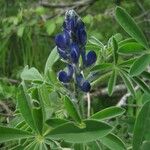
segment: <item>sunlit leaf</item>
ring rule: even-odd
[[[21,75],[21,79],[27,81],[43,81],[43,77],[42,76],[37,69],[33,67],[29,69],[27,65],[22,72]]]

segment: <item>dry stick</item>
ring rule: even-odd
[[[82,0],[84,1],[79,1],[68,4],[67,3],[57,4],[46,2],[40,2],[40,5],[44,6],[42,7],[53,8],[61,8],[62,9],[70,7],[75,7],[73,6],[78,7],[79,7],[92,4],[92,3],[96,1],[97,0]]]
[[[118,105],[115,105],[120,107],[126,105],[126,102],[127,98],[131,96],[131,93],[126,93],[120,100],[117,104]],[[136,86],[135,89],[136,92],[139,88],[139,86]]]
[[[90,93],[88,91],[87,96],[87,116],[89,119],[90,115],[90,110],[91,104]]]

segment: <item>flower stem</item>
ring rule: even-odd
[[[90,114],[91,104],[90,93],[88,91],[87,96],[87,118],[91,117],[90,116]]]

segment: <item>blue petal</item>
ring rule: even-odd
[[[66,60],[67,58],[68,60],[68,57],[66,51],[59,48],[57,48],[57,50],[60,56],[61,57]]]
[[[67,75],[69,79],[71,79],[73,75],[74,71],[74,69],[72,65],[68,65],[68,70]]]
[[[58,78],[61,82],[66,83],[68,83],[72,78],[74,70],[72,65],[68,65],[68,69],[67,72],[63,71],[60,71],[58,74]]]
[[[84,92],[89,92],[91,88],[91,87],[90,83],[87,81],[83,82],[83,83],[81,87],[81,90]]]
[[[65,48],[69,45],[69,40],[70,42],[69,35],[66,33],[68,32],[66,32],[56,35],[55,40],[56,45],[60,48],[64,49]]]
[[[78,74],[80,75],[76,75],[76,81],[78,86],[80,87],[83,81],[84,81],[83,76],[82,74]]]
[[[64,26],[63,24],[64,29],[70,31],[74,32],[77,24],[77,19],[78,17],[75,11],[74,10],[70,10],[66,12]]]
[[[69,81],[67,74],[65,71],[61,71],[58,73],[58,77],[59,81],[63,82],[64,83],[68,83]]]
[[[93,51],[89,51],[88,54],[83,57],[82,56],[84,66],[88,67],[92,65],[92,64],[96,62],[97,57],[95,52]]]
[[[91,88],[91,87],[90,83],[86,80],[85,81],[82,74],[80,74],[76,76],[76,81],[79,88],[84,92],[89,92]]]
[[[87,41],[87,35],[85,29],[81,28],[80,28],[78,29],[77,30],[76,35],[78,43],[83,46],[85,46],[85,45]]]
[[[80,54],[79,47],[78,48],[77,44],[73,43],[71,46],[71,54],[70,52],[71,59],[73,63],[78,63],[79,58]]]

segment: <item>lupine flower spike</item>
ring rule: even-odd
[[[71,80],[73,78],[79,88],[84,92],[89,92],[91,88],[89,81],[85,80],[82,71],[83,73],[83,68],[89,67],[95,63],[96,61],[96,53],[93,51],[89,51],[86,55],[85,46],[87,42],[87,36],[84,23],[83,22],[79,16],[78,16],[74,10],[70,10],[66,12],[65,16],[65,20],[63,24],[63,29],[62,33],[58,34],[55,38],[55,42],[57,47],[57,50],[61,58],[61,59],[66,60],[64,61],[68,63],[67,68],[69,69],[65,72],[66,71],[60,71],[58,74],[58,79],[64,84],[68,84]],[[81,55],[82,61],[82,70],[79,64],[79,59]]]

